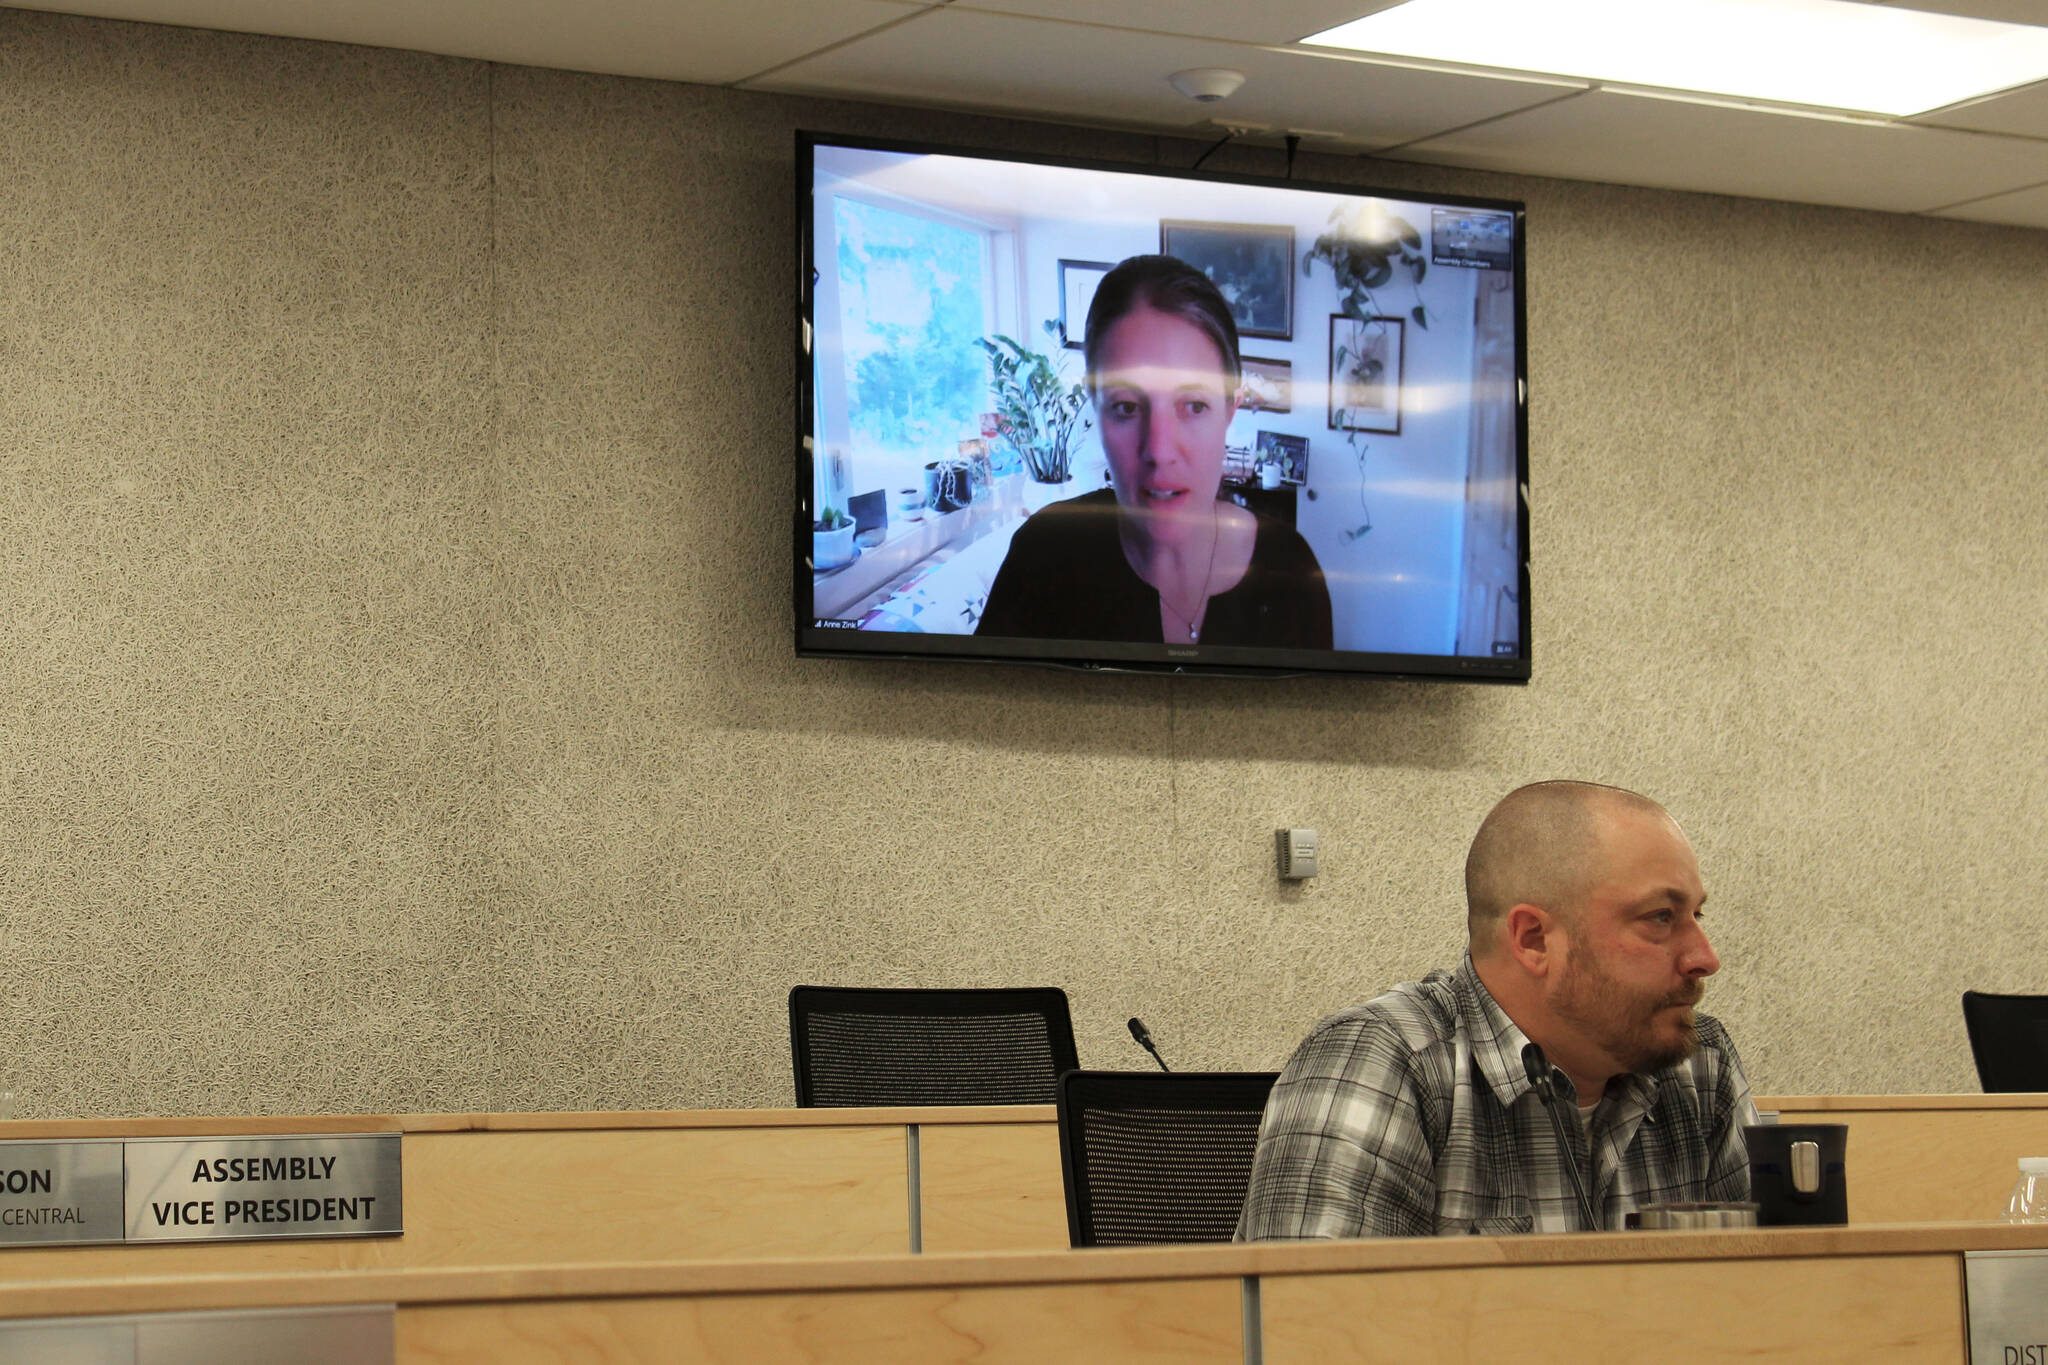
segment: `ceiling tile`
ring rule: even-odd
[[[1602,91],[1596,91],[1400,149],[1392,155],[1423,162],[1560,177],[1892,211],[1923,211],[2048,180],[2048,143],[1896,124],[1857,123]]]
[[[1459,75],[1375,63],[952,9],[939,10],[791,66],[755,84],[757,88],[857,96],[906,103],[993,110],[1183,131],[1227,121],[1338,134],[1309,144],[1320,149],[1368,150],[1398,144],[1553,99],[1581,87],[1572,83]],[[1178,69],[1221,65],[1245,71],[1245,87],[1226,101],[1204,106],[1177,94],[1166,81]]]
[[[2048,80],[1911,120],[1918,125],[1978,130],[2048,139]]]
[[[1936,216],[2018,226],[2048,229],[2048,183],[2016,192],[2000,195],[1943,210]]]
[[[2048,26],[2048,0],[1873,0],[1874,3],[1890,3],[1900,8],[1950,14],[2002,22]]]
[[[36,0],[37,7],[102,17],[362,44],[583,71],[810,92],[1207,135],[1218,120],[1339,134],[1307,146],[1514,172],[2041,225],[2041,184],[2048,181],[2048,82],[1926,117],[1915,126],[1868,126],[1586,89],[1585,83],[1456,74],[1335,54],[1276,51],[1308,33],[1394,3],[1371,0],[960,0],[935,8],[920,0],[557,0]],[[1164,84],[1173,70],[1208,65],[1236,66],[1250,77],[1243,91],[1219,105],[1194,105]],[[1909,7],[2048,26],[2048,0],[1900,0]]]
[[[1269,0],[1255,5],[1238,0],[1174,0],[1170,5],[1157,0],[955,0],[955,8],[1053,19],[1256,44],[1283,45],[1392,6],[1401,0]]]
[[[573,6],[554,0],[428,0],[421,4],[390,0],[95,0],[39,0],[35,8],[89,16],[257,34],[344,42],[543,67],[716,84],[736,81],[917,12],[920,6],[888,0],[729,0],[680,4],[667,0],[581,0]]]

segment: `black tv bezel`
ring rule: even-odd
[[[791,558],[795,655],[799,657],[1025,664],[1087,671],[1256,678],[1315,677],[1526,684],[1532,675],[1529,502],[1526,265],[1526,207],[1521,201],[1013,152],[1007,150],[798,130],[795,157],[796,284],[795,357],[797,424]],[[1510,213],[1514,217],[1513,270],[1520,655],[1515,658],[1143,643],[863,631],[816,625],[812,579],[805,573],[812,551],[815,399],[812,317],[814,309],[814,148],[822,146],[915,155],[934,155],[1374,198]]]

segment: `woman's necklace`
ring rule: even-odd
[[[1182,611],[1169,600],[1163,590],[1159,594],[1162,605],[1185,625],[1189,643],[1198,643],[1200,628],[1210,596],[1209,588],[1220,538],[1220,528],[1216,508],[1212,503],[1212,537],[1210,554],[1200,586],[1201,590],[1192,613]]]

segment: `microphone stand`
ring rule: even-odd
[[[1148,1030],[1140,1018],[1132,1017],[1127,1021],[1127,1027],[1135,1041],[1149,1053],[1162,1071],[1170,1073],[1170,1069],[1163,1060],[1158,1051]]]
[[[1538,1043],[1530,1042],[1522,1051],[1525,1070],[1551,1121],[1555,1135],[1569,1173],[1586,1230],[1599,1231],[1599,1223],[1562,1116],[1556,1107],[1558,1099],[1554,1084],[1551,1067]]]

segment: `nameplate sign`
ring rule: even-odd
[[[161,1241],[394,1235],[402,1232],[400,1135],[369,1135],[219,1139],[146,1139],[125,1141],[126,1241]]]
[[[124,1232],[122,1142],[111,1140],[55,1142],[0,1141],[0,1244],[73,1244],[123,1241]]]
[[[2048,1365],[2048,1250],[1965,1252],[1965,1276],[1971,1365]]]
[[[401,1137],[397,1134],[231,1138],[93,1139],[54,1143],[0,1142],[0,1244],[16,1245],[385,1236],[403,1233]]]

